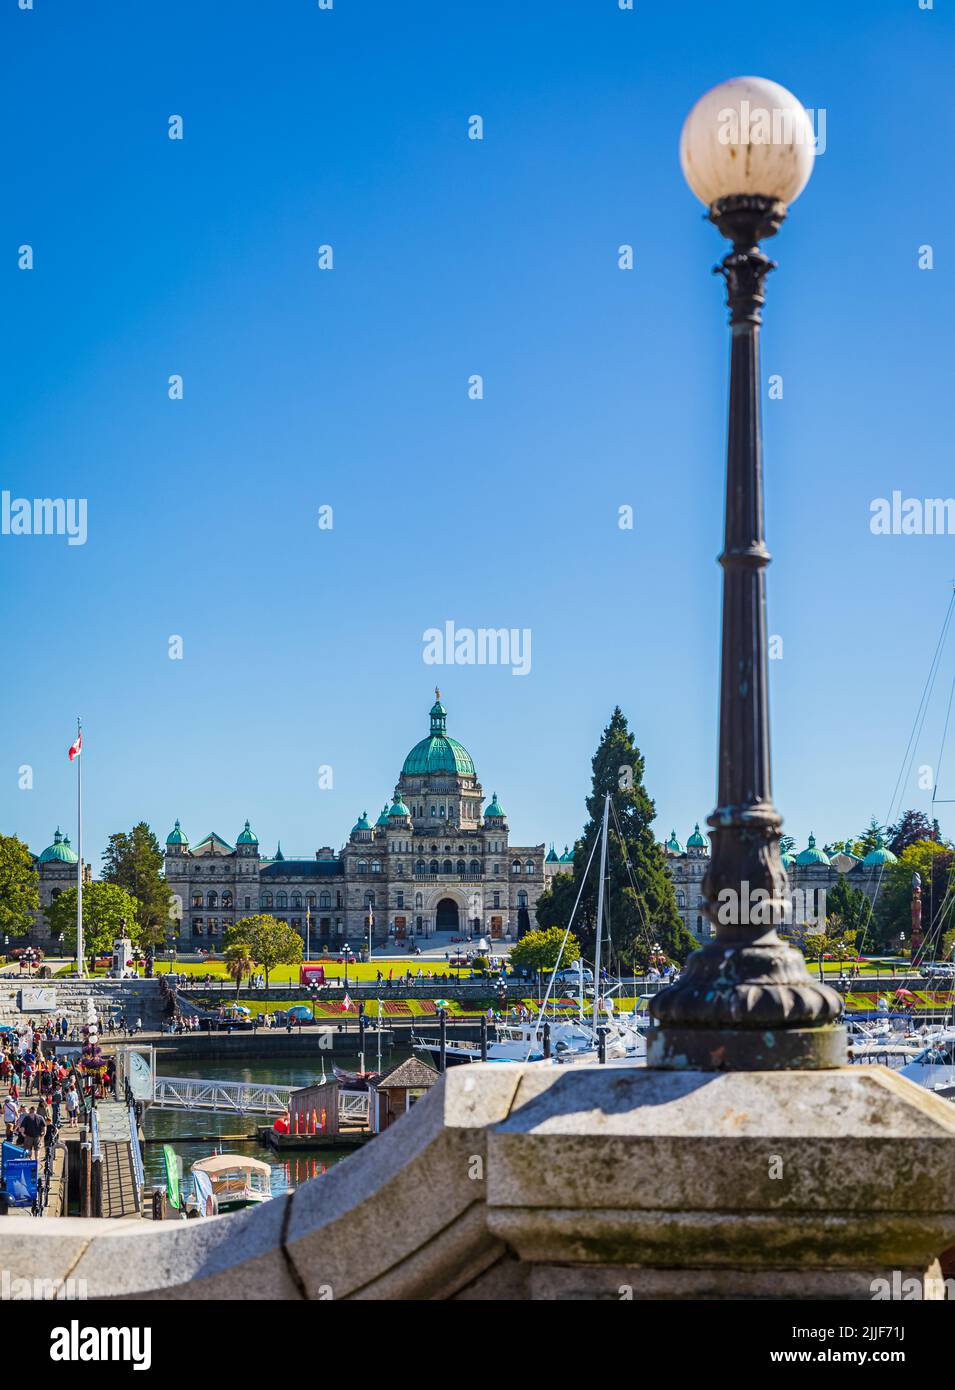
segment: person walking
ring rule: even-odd
[[[68,1087],[65,1098],[68,1122],[71,1125],[76,1123],[79,1109],[79,1096],[76,1087],[75,1079],[71,1078]]]
[[[3,1116],[6,1132],[6,1141],[11,1142],[15,1133],[19,1118],[19,1106],[15,1097],[12,1092],[4,1099]]]

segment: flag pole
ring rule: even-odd
[[[77,740],[80,747],[77,759],[78,818],[77,822],[78,844],[77,912],[77,973],[80,978],[85,976],[82,910],[83,878],[82,802],[82,772],[81,719],[77,716]]]

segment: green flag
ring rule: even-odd
[[[172,1146],[164,1143],[163,1150],[166,1177],[167,1195],[172,1206],[178,1210],[180,1206],[179,1168],[177,1156]]]

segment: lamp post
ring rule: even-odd
[[[787,879],[779,851],[781,818],[772,801],[764,572],[770,558],[764,540],[758,343],[766,275],[775,267],[760,249],[760,241],[775,234],[810,176],[815,141],[809,116],[791,92],[765,79],[739,78],[710,90],[693,107],[682,130],[680,156],[687,183],[707,208],[707,217],[733,245],[716,270],[725,280],[731,330],[731,349],[723,575],[722,634],[717,806],[709,818],[712,852],[703,887],[703,911],[715,928],[714,938],[692,954],[679,981],[656,995],[649,1008],[656,1025],[649,1037],[648,1064],[655,1067],[692,1070],[822,1068],[845,1062],[845,1031],[837,1024],[842,1002],[834,990],[810,978],[802,955],[779,938],[787,897]]]

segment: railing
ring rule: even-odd
[[[368,1123],[370,1098],[368,1092],[339,1090],[339,1125],[347,1122],[365,1125]]]
[[[127,1106],[130,1134],[130,1147],[132,1159],[134,1180],[136,1191],[137,1208],[142,1212],[142,1202],[145,1183],[145,1178],[142,1154],[139,1138],[139,1116],[138,1109],[129,1080],[125,1079],[125,1102]]]
[[[250,1114],[274,1115],[283,1113],[288,1107],[290,1097],[297,1087],[285,1085],[274,1085],[156,1076],[153,1106],[162,1109],[189,1110]]]

